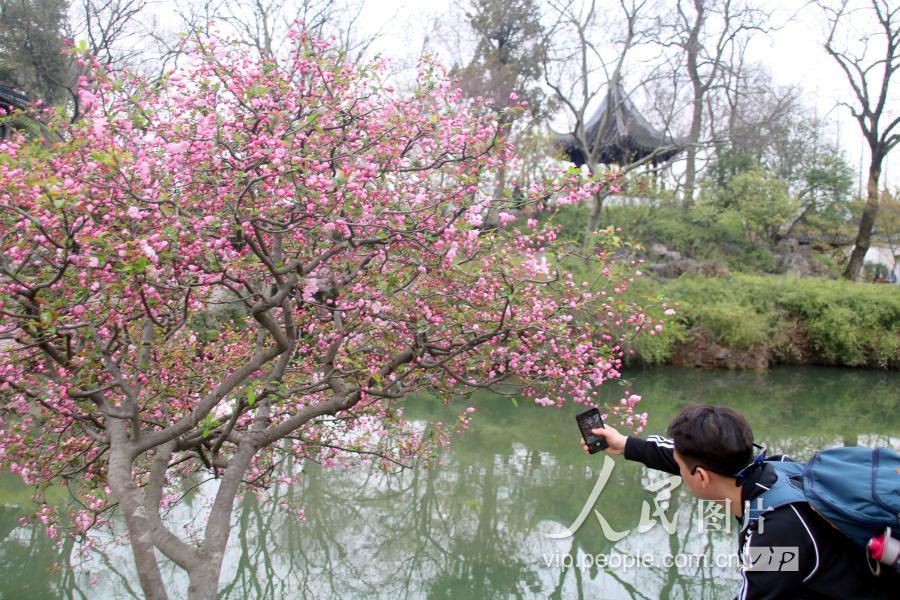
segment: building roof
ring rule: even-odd
[[[0,110],[8,111],[10,107],[24,111],[28,103],[28,97],[16,91],[6,84],[0,83]]]
[[[623,165],[639,161],[652,155],[651,162],[655,164],[667,161],[681,151],[682,146],[670,136],[652,126],[640,113],[625,92],[621,82],[615,80],[609,83],[606,96],[597,111],[586,123],[586,139],[592,148],[599,140],[600,148],[598,159],[599,164],[614,164]],[[556,135],[556,143],[569,160],[579,166],[586,163],[585,151],[576,136],[576,132]]]

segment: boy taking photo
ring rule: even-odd
[[[593,434],[603,438],[609,446],[604,451],[610,455],[624,455],[625,459],[640,462],[650,468],[679,475],[696,497],[724,504],[741,524],[739,542],[742,582],[737,598],[741,600],[808,599],[830,598],[877,599],[900,598],[900,576],[889,568],[876,575],[868,562],[866,552],[820,515],[806,502],[795,502],[777,507],[764,513],[764,518],[748,518],[756,501],[776,483],[777,469],[763,455],[755,458],[752,428],[742,414],[730,407],[695,404],[686,406],[668,425],[668,438],[656,435],[644,439],[623,435],[609,426],[592,430]],[[778,548],[796,548],[796,561],[791,561],[789,570],[765,570],[755,568],[750,557]],[[589,452],[582,439],[583,450]]]

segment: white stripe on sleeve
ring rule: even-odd
[[[652,442],[658,446],[668,448],[674,448],[674,443],[671,439],[658,435],[652,435],[647,438],[647,442]]]

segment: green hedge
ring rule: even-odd
[[[720,346],[767,353],[771,362],[793,362],[889,368],[900,368],[900,287],[816,278],[736,274],[728,278],[686,276],[664,283],[648,278],[637,281],[629,293],[643,298],[659,297],[675,308],[678,314],[668,318],[662,335],[638,339],[633,346],[638,361],[651,364],[667,362],[678,346],[690,343],[693,334],[700,332]]]

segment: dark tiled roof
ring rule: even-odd
[[[14,89],[5,84],[0,83],[0,109],[7,110],[11,106],[17,109],[23,110],[27,107],[28,99],[25,95],[15,91]]]
[[[653,127],[640,113],[625,93],[621,83],[616,81],[609,83],[607,95],[594,115],[586,124],[586,139],[592,148],[599,140],[600,148],[598,162],[602,164],[626,164],[638,161],[653,153],[652,163],[658,163],[666,161],[681,151],[682,147],[671,137]],[[586,163],[586,155],[574,132],[557,135],[556,143],[571,162],[579,166]]]

